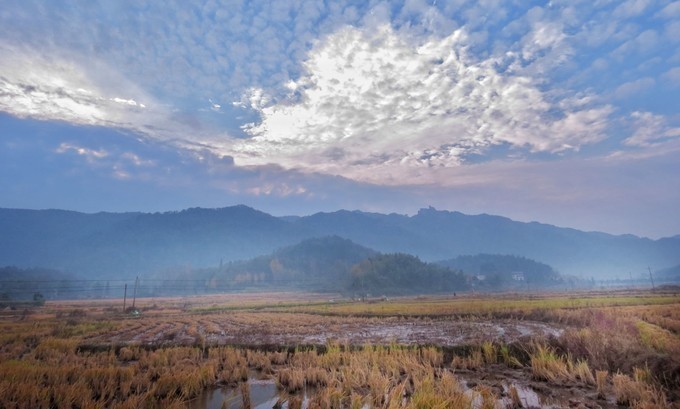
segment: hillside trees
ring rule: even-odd
[[[394,254],[382,254],[371,257],[355,265],[352,269],[352,280],[350,286],[350,290],[361,293],[390,294],[429,293],[462,291],[469,288],[466,277],[462,272],[453,270],[449,268],[430,263],[424,263],[418,257],[401,253]]]
[[[472,256],[460,256],[453,259],[438,262],[439,265],[461,270],[467,274],[483,278],[476,284],[483,288],[494,290],[508,289],[527,286],[536,287],[548,287],[563,283],[563,277],[549,265],[523,257],[508,255],[486,254],[479,254]]]

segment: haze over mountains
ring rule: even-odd
[[[158,213],[106,213],[88,214],[59,210],[0,209],[0,266],[41,267],[63,270],[98,278],[126,277],[157,272],[171,267],[188,266],[193,268],[212,267],[231,261],[248,259],[268,254],[306,239],[333,236],[344,238],[369,249],[385,253],[399,252],[417,256],[426,262],[482,253],[512,255],[525,257],[550,265],[561,273],[597,279],[636,276],[646,271],[648,265],[653,269],[669,268],[680,264],[680,236],[653,240],[630,235],[616,236],[603,233],[586,232],[544,224],[517,222],[500,216],[472,215],[426,208],[411,216],[343,210],[300,217],[276,217],[242,205],[217,209],[194,208],[176,212]]]

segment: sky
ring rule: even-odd
[[[426,206],[472,214],[486,213],[586,230],[657,238],[680,234],[680,1],[660,0],[509,0],[301,1],[60,1],[4,0],[0,12],[0,207],[41,209],[56,208],[83,211],[161,211],[245,204],[276,215],[300,215],[343,209],[411,215]]]

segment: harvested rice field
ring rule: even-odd
[[[135,310],[122,311],[122,300],[64,301],[0,313],[0,408],[418,408],[633,407],[655,408],[680,407],[680,298],[676,293],[642,292],[603,293],[429,297],[353,301],[322,294],[276,293],[136,300]]]

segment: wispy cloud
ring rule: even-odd
[[[635,146],[649,147],[661,144],[672,139],[680,138],[680,127],[670,127],[663,116],[654,114],[649,112],[640,112],[636,111],[631,114],[632,124],[634,131],[632,135],[624,141],[626,145]]]
[[[655,85],[656,81],[650,77],[646,77],[644,78],[640,78],[623,84],[617,87],[614,91],[615,97],[620,99],[629,98],[648,90]]]
[[[101,62],[91,61],[89,65],[77,60],[69,60],[57,55],[42,54],[36,50],[0,44],[0,80],[0,110],[22,118],[63,121],[80,125],[90,125],[127,130],[139,136],[165,143],[171,143],[180,148],[189,149],[202,149],[206,147],[219,147],[220,140],[229,139],[229,133],[199,121],[195,113],[186,113],[167,103],[160,102],[136,84],[126,79],[119,71]]]
[[[155,114],[146,109],[148,105],[158,105],[151,97],[113,71],[107,69],[110,75],[118,78],[117,86],[106,89],[91,78],[89,72],[93,67],[86,69],[76,62],[53,56],[42,55],[35,50],[28,50],[6,45],[0,43],[0,54],[5,57],[0,62],[0,110],[22,117],[31,117],[44,120],[60,120],[78,124],[134,128],[143,126],[142,116]]]

